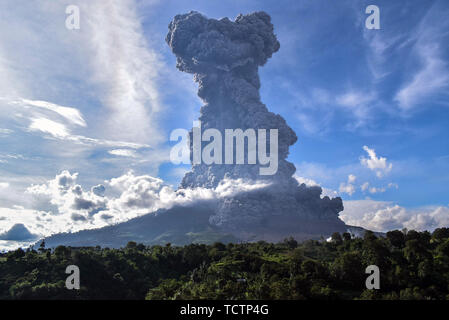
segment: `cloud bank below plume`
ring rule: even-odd
[[[61,232],[75,232],[80,230],[97,228],[126,221],[132,218],[151,213],[161,209],[169,209],[175,206],[190,206],[207,204],[212,207],[216,206],[219,200],[233,197],[237,195],[266,188],[270,185],[266,182],[247,183],[242,179],[225,179],[215,188],[202,188],[180,189],[176,190],[160,179],[147,175],[136,175],[131,171],[121,176],[107,181],[88,190],[84,190],[78,183],[78,173],[74,173],[64,170],[53,179],[43,184],[33,185],[27,189],[27,193],[33,196],[40,203],[46,203],[47,210],[36,210],[20,208],[1,208],[0,219],[0,228],[1,240],[19,241],[25,239],[7,236],[12,232],[16,233],[15,229],[18,223],[31,234],[42,237]]]
[[[215,188],[189,188],[176,190],[162,180],[148,175],[137,175],[132,171],[85,190],[78,183],[78,173],[71,173],[65,170],[44,184],[32,185],[27,190],[40,204],[45,203],[47,210],[26,209],[22,207],[0,208],[0,250],[8,250],[31,244],[39,238],[62,232],[74,232],[86,229],[93,229],[124,222],[130,219],[154,212],[160,209],[169,209],[175,206],[206,206],[217,209],[223,201],[269,190],[271,186],[267,181],[249,182],[242,179],[225,179]],[[389,202],[369,200],[345,200],[344,208],[339,217],[348,225],[360,226],[375,231],[385,231],[405,228],[419,230],[432,230],[449,224],[449,207],[428,207],[413,209],[408,209]],[[299,183],[307,185],[317,192],[321,189],[317,183],[309,179],[295,176]],[[335,191],[324,188],[324,194],[335,196]]]

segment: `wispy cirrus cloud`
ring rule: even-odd
[[[75,125],[85,127],[87,126],[86,122],[81,113],[78,109],[71,107],[62,106],[46,101],[33,100],[23,99],[15,101],[14,100],[9,103],[14,104],[22,104],[26,106],[30,106],[33,107],[46,109],[54,112]]]
[[[310,135],[316,136],[326,134],[335,129],[336,123],[341,123],[341,117],[346,115],[347,119],[342,127],[350,131],[361,127],[368,124],[368,120],[373,117],[373,111],[378,103],[376,94],[361,88],[351,88],[337,91],[323,88],[311,88],[307,90],[300,90],[287,83],[282,83],[282,87],[288,90],[288,94],[291,98],[296,110],[296,119],[301,123],[301,130]]]
[[[45,133],[47,133],[56,138],[64,139],[65,138],[69,136],[70,134],[67,128],[63,124],[44,118],[33,118],[35,119],[31,119],[31,123],[28,128],[31,131],[39,131]]]
[[[406,83],[396,94],[395,99],[398,103],[400,108],[404,111],[408,111],[420,104],[422,104],[425,99],[439,93],[440,91],[448,88],[449,84],[449,70],[446,61],[439,56],[439,44],[433,43],[435,44],[418,44],[415,49],[416,54],[418,55],[422,66],[412,77],[411,81]]]
[[[428,11],[410,37],[403,45],[405,50],[410,50],[411,56],[414,60],[410,67],[411,71],[408,75],[407,79],[395,95],[394,99],[398,104],[401,110],[406,112],[430,100],[438,102],[435,98],[442,95],[447,98],[447,91],[449,88],[449,70],[447,62],[447,56],[449,53],[446,45],[449,40],[449,35],[441,30],[448,30],[449,26],[449,22],[447,18],[449,11],[443,1],[436,1]]]
[[[139,142],[150,142],[153,146],[160,142],[162,137],[156,123],[157,115],[163,108],[157,82],[164,67],[164,62],[157,52],[150,47],[144,34],[134,1],[125,1],[113,0],[106,1],[82,3],[81,8],[84,20],[83,28],[88,29],[83,33],[82,40],[86,43],[85,51],[89,58],[89,65],[92,72],[91,82],[100,89],[100,97],[107,113],[105,120],[106,129],[109,136],[116,138]]]
[[[109,154],[117,156],[128,157],[134,158],[137,157],[136,153],[134,150],[126,149],[115,149],[108,151]]]
[[[441,30],[447,30],[449,26],[447,18],[449,10],[445,1],[438,0],[423,4],[421,10],[416,10],[417,3],[396,2],[381,7],[382,20],[385,27],[375,31],[362,28],[366,47],[366,65],[370,73],[370,79],[366,81],[373,91],[378,92],[379,106],[386,114],[394,117],[401,116],[408,116],[420,106],[440,104],[446,104],[447,94],[449,87],[449,67],[447,63],[448,52],[446,44],[449,40],[448,33]],[[360,23],[365,22],[361,18]]]
[[[0,182],[0,189],[5,189],[9,187],[9,183],[7,182]]]
[[[8,135],[14,132],[13,130],[4,128],[0,128],[0,135]]]
[[[139,11],[139,2],[130,0],[120,1],[112,0],[98,2],[64,1],[41,4],[27,1],[0,4],[0,29],[10,31],[0,32],[0,117],[0,135],[5,149],[10,153],[23,154],[28,157],[39,155],[45,163],[52,163],[56,166],[73,168],[82,165],[86,170],[105,173],[99,167],[109,167],[109,174],[116,174],[115,170],[122,172],[123,162],[106,162],[117,156],[107,152],[107,149],[151,149],[154,161],[151,168],[156,171],[164,157],[154,153],[165,153],[157,147],[164,142],[165,134],[159,127],[158,115],[165,110],[159,87],[159,80],[167,76],[164,62],[153,42],[164,42],[163,35],[145,32]],[[80,6],[81,30],[68,30],[65,25],[65,9],[68,4]],[[33,165],[23,167],[27,174],[34,175],[36,169],[45,170],[36,157]],[[3,168],[10,170],[14,159],[6,159]],[[154,5],[147,2],[148,10]],[[55,174],[47,170],[46,175]],[[90,161],[93,157],[100,161]]]
[[[351,90],[336,97],[336,104],[345,110],[351,113],[357,121],[356,127],[364,124],[370,116],[371,110],[376,98],[375,94],[371,92],[366,92],[359,90]]]
[[[36,132],[52,138],[74,143],[93,146],[116,147],[126,147],[135,149],[144,148],[149,148],[150,146],[146,144],[132,142],[120,141],[88,137],[71,133],[73,129],[80,128],[86,128],[88,125],[83,115],[79,109],[72,107],[61,106],[52,102],[31,100],[22,98],[8,99],[4,97],[0,97],[0,107],[9,108],[11,121],[17,122],[19,129],[25,124],[25,130],[31,132]],[[2,129],[5,134],[11,133],[12,129]]]

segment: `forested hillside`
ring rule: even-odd
[[[276,244],[263,242],[235,244],[216,243],[212,245],[192,244],[183,247],[167,246],[146,246],[131,242],[123,249],[93,248],[74,248],[59,246],[54,250],[46,249],[43,244],[38,250],[17,250],[0,255],[0,299],[7,299],[325,299],[449,299],[449,228],[440,228],[433,232],[399,231],[389,231],[384,239],[368,231],[363,238],[352,239],[349,234],[334,234],[331,241],[308,241],[299,243],[291,238]],[[365,267],[373,264],[380,268],[380,290],[367,290],[365,286]],[[65,289],[66,267],[73,264],[80,268],[81,290]]]

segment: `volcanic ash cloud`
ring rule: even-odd
[[[269,182],[268,187],[222,200],[216,213],[210,218],[211,223],[230,229],[237,229],[260,223],[265,217],[275,215],[285,215],[299,217],[305,219],[338,220],[338,213],[344,209],[340,198],[321,197],[321,187],[307,187],[292,177],[296,170],[293,164],[286,160],[289,152],[289,147],[297,141],[297,136],[280,115],[270,112],[260,99],[260,82],[258,70],[280,47],[269,15],[263,12],[257,12],[246,15],[239,15],[233,22],[227,18],[217,20],[208,18],[197,12],[189,13],[175,16],[169,27],[166,41],[177,58],[177,68],[181,71],[193,74],[195,82],[199,84],[198,95],[204,102],[200,112],[201,131],[211,128],[219,130],[225,137],[225,129],[267,129],[267,146],[269,146],[269,129],[278,129],[278,171],[273,175],[259,175],[261,164],[193,164],[191,171],[186,174],[181,183],[181,188],[214,188],[224,179],[244,179],[248,181],[262,181]]]

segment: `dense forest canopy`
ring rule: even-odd
[[[352,238],[350,234],[335,233],[329,242],[311,240],[300,243],[291,238],[276,244],[264,242],[233,244],[216,243],[212,245],[192,244],[183,247],[165,246],[146,246],[132,242],[122,249],[94,248],[74,248],[59,246],[53,250],[45,248],[44,242],[38,250],[20,249],[0,255],[0,299],[7,299],[449,299],[449,228],[439,228],[432,233],[402,230],[388,232],[385,238],[376,236],[371,232],[366,232],[364,238]],[[81,290],[69,290],[65,287],[66,267],[73,264],[80,268]],[[380,290],[369,290],[365,288],[366,266],[375,264],[380,268]]]

